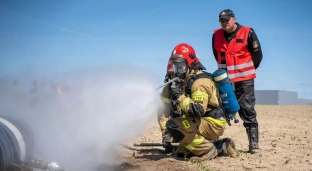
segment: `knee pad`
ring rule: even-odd
[[[168,131],[172,136],[173,137],[175,142],[180,142],[185,136],[179,129],[179,128],[172,120],[168,120],[166,124],[166,127]]]

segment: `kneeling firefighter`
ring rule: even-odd
[[[234,142],[229,138],[218,140],[221,135],[223,135],[226,125],[226,121],[224,116],[224,112],[220,105],[217,89],[212,79],[211,74],[204,71],[205,67],[199,62],[194,49],[189,44],[181,43],[174,48],[168,63],[167,73],[170,79],[180,77],[179,81],[172,82],[164,87],[161,95],[167,105],[165,106],[164,110],[158,112],[159,120],[163,136],[163,143],[167,143],[176,142],[180,144],[176,152],[196,160],[207,160],[215,158],[219,154],[233,157],[237,155]]]

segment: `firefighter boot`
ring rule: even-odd
[[[233,140],[229,138],[225,138],[220,140],[219,140],[215,142],[214,143],[215,147],[216,147],[218,152],[218,156],[227,156],[234,157],[238,156],[238,152],[236,148],[235,149],[235,144]]]
[[[262,156],[261,149],[260,151],[258,142],[259,140],[258,129],[257,125],[251,125],[251,127],[247,128],[246,127],[249,143],[249,152],[252,154],[257,155],[261,157]]]
[[[215,146],[213,145],[210,149],[205,152],[204,153],[203,155],[199,156],[194,156],[190,158],[190,160],[199,162],[213,159],[218,155],[218,152]]]

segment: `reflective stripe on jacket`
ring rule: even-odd
[[[234,37],[229,44],[223,34],[223,29],[218,29],[214,31],[214,47],[218,53],[218,61],[217,59],[219,69],[226,69],[231,82],[235,82],[247,80],[251,79],[256,78],[256,72],[252,58],[251,54],[248,49],[247,46],[248,35],[251,27],[242,26],[242,28],[237,32],[235,37]]]

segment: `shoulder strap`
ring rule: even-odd
[[[222,103],[220,97],[217,83],[216,83],[212,77],[212,74],[208,72],[204,71],[203,72],[203,73],[197,75],[193,75],[187,82],[185,88],[185,93],[189,95],[191,95],[191,88],[193,84],[197,79],[202,78],[208,78],[212,80],[216,86],[216,90],[218,101],[220,106],[222,107]],[[209,104],[208,103],[208,107],[212,109],[218,108],[214,106],[213,106]]]
[[[212,78],[212,74],[205,71],[203,71],[203,73],[196,75],[191,76],[191,77],[187,82],[185,88],[185,92],[186,94],[191,95],[191,88],[193,84],[197,79],[202,78],[208,78],[212,80],[213,80]]]

